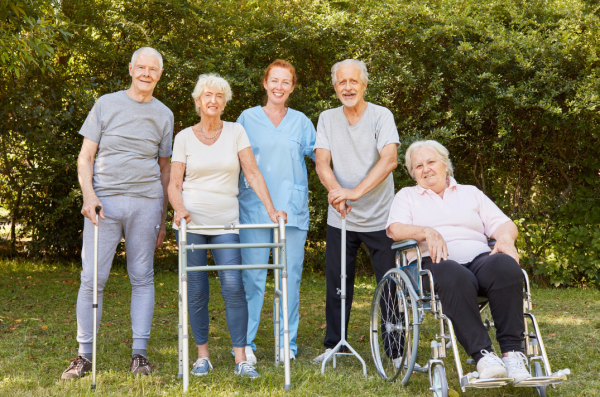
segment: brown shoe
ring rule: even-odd
[[[92,367],[92,362],[82,356],[78,356],[73,359],[68,367],[62,374],[60,379],[64,381],[78,379],[84,376],[86,372],[91,371]]]
[[[151,371],[150,364],[147,358],[141,354],[137,354],[132,357],[130,368],[130,372],[134,374],[138,374],[149,375]]]

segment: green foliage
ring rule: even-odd
[[[56,48],[54,59],[25,49],[57,72],[52,78],[34,63],[10,61],[28,76],[10,82],[11,71],[2,70],[2,138],[8,155],[0,159],[2,204],[32,239],[30,253],[74,256],[81,226],[75,169],[79,140],[76,133],[96,97],[129,86],[127,63],[134,49],[149,44],[163,53],[166,68],[155,95],[175,113],[176,132],[198,121],[190,95],[199,73],[217,72],[230,81],[234,94],[222,117],[234,121],[243,109],[263,103],[262,71],[274,58],[286,58],[296,66],[300,80],[289,104],[316,122],[321,111],[339,105],[330,83],[330,66],[339,60],[353,56],[367,61],[370,73],[368,100],[393,110],[404,148],[416,139],[435,138],[449,147],[459,183],[476,185],[494,200],[520,227],[521,264],[542,282],[579,285],[597,285],[600,262],[595,250],[600,244],[599,184],[598,177],[600,81],[598,6],[589,1],[439,0],[285,1],[182,0],[177,1],[69,0],[59,3],[40,3],[53,27],[63,26],[73,37],[57,46],[57,30],[47,29],[46,43]],[[326,192],[309,163],[311,224],[306,267],[318,271],[324,267],[324,242],[326,226]],[[397,189],[413,184],[403,167],[403,149],[399,153],[400,168],[394,173]],[[2,36],[25,37],[24,30],[2,23]],[[13,11],[7,22],[21,16]],[[50,100],[53,91],[59,100]]]

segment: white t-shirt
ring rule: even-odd
[[[221,135],[215,143],[209,146],[202,143],[195,135],[191,127],[184,129],[176,135],[173,149],[172,162],[181,162],[186,164],[185,176],[182,187],[183,204],[191,216],[192,220],[189,225],[223,225],[231,223],[237,223],[239,218],[238,185],[240,166],[238,152],[251,146],[245,130],[241,124],[237,123],[224,121]],[[228,233],[238,233],[238,230],[189,230],[190,233],[210,235],[218,235]],[[177,230],[177,225],[173,224],[173,228]]]

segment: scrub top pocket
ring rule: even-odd
[[[306,186],[294,184],[292,194],[290,206],[294,214],[301,214],[307,212],[308,202],[308,189]]]

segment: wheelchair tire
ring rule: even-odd
[[[418,351],[419,323],[418,298],[410,280],[404,272],[398,269],[392,269],[385,275],[377,286],[373,298],[370,319],[370,337],[372,357],[379,376],[388,381],[394,381],[399,378],[403,385],[407,384],[413,371]]]
[[[545,376],[545,375],[542,369],[540,362],[536,361],[534,363],[534,376],[536,377]],[[546,391],[547,387],[548,386],[537,386],[536,388],[537,394],[538,392],[539,397],[546,397],[547,395]]]
[[[446,376],[446,372],[444,366],[440,364],[433,366],[431,384],[431,390],[434,397],[448,397],[448,393],[449,389]]]

